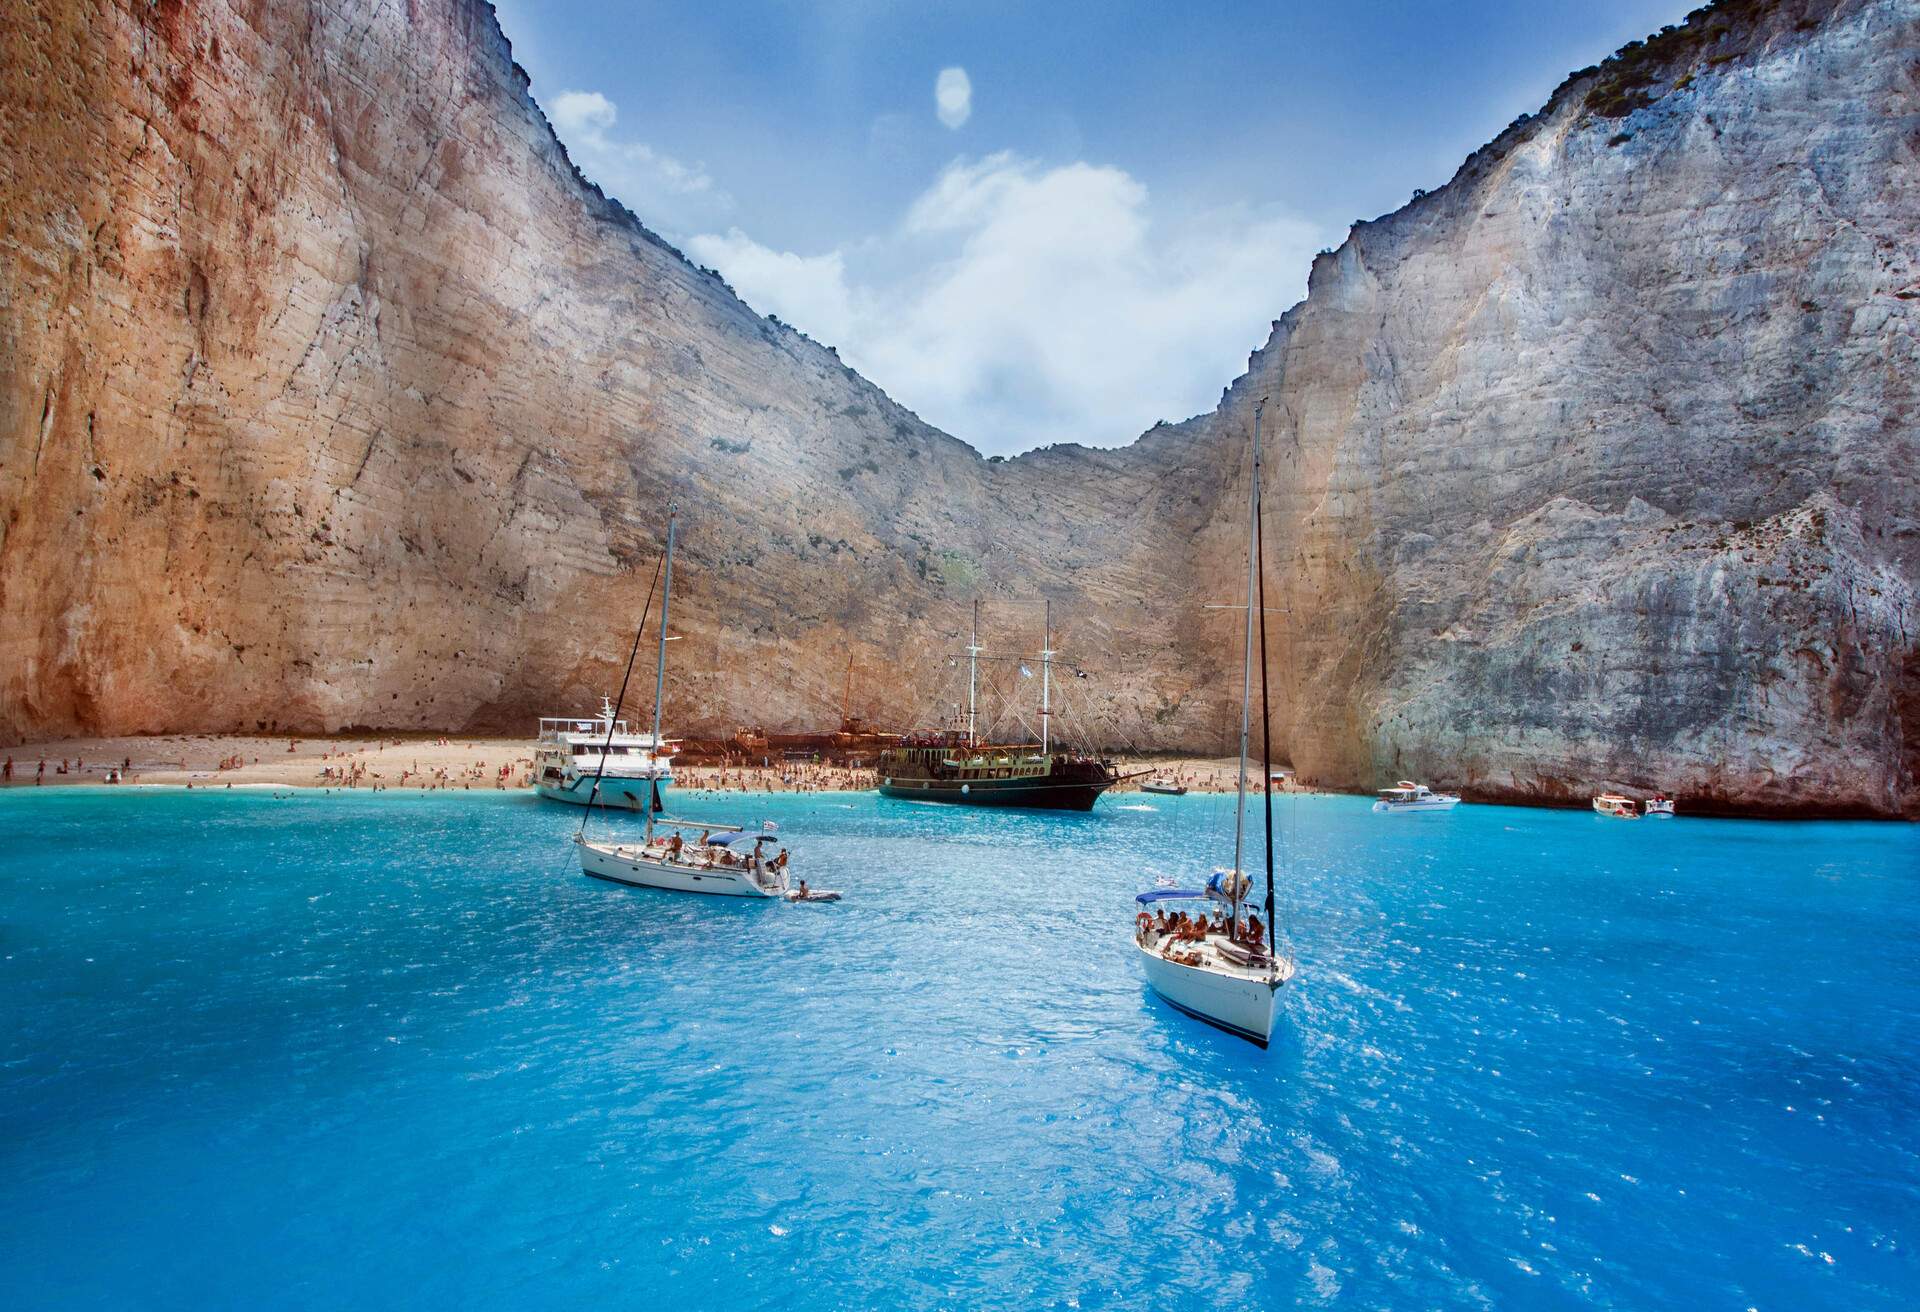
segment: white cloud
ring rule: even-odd
[[[950,129],[957,129],[966,123],[971,113],[972,89],[970,79],[965,69],[959,66],[942,69],[936,78],[935,91],[936,112],[940,122]]]
[[[557,131],[564,136],[583,136],[587,133],[603,133],[614,126],[617,116],[617,107],[600,92],[564,91],[554,99],[551,108],[551,120]]]
[[[850,340],[857,327],[845,276],[844,259],[839,252],[810,257],[775,251],[755,242],[736,227],[723,236],[701,235],[687,241],[687,253],[697,262],[720,270],[743,295],[748,295],[755,308],[793,323],[821,341],[833,344]]]
[[[1121,169],[1080,163],[1049,167],[1007,154],[949,164],[885,238],[821,255],[803,256],[768,249],[738,230],[689,242],[699,259],[720,269],[748,301],[841,349],[843,358],[924,418],[990,453],[1008,453],[1060,440],[1110,446],[1128,442],[1158,419],[1179,419],[1211,408],[1282,310],[1303,295],[1311,257],[1327,235],[1289,214],[1236,207],[1177,221],[1155,218],[1147,188]]]
[[[550,122],[583,173],[653,226],[673,238],[709,225],[733,210],[732,199],[716,187],[703,166],[686,164],[643,143],[616,136],[618,106],[599,91],[566,90],[554,97],[548,108]]]

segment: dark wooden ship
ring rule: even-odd
[[[882,796],[968,805],[1090,811],[1100,794],[1121,779],[1110,762],[1089,755],[1041,750],[1038,745],[972,743],[963,730],[904,736],[899,745],[881,751],[877,766]]]
[[[1122,780],[1111,761],[1095,755],[1061,749],[1051,743],[1051,731],[1051,607],[1041,656],[1041,743],[1027,744],[982,742],[977,736],[975,706],[980,652],[976,600],[973,632],[968,645],[968,711],[964,725],[909,734],[879,753],[876,766],[882,796],[966,805],[1090,811],[1101,793]]]

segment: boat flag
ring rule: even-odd
[[[1030,668],[1023,664],[1019,668],[1020,675],[1024,678],[1032,678],[1033,674]]]

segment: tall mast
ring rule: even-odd
[[[1260,608],[1260,653],[1263,724],[1262,748],[1266,847],[1265,873],[1266,877],[1265,906],[1270,956],[1277,958],[1275,899],[1275,862],[1273,823],[1271,736],[1264,596],[1264,551],[1258,504],[1259,490],[1256,484],[1255,539],[1259,581],[1258,595]],[[1259,412],[1265,401],[1264,397],[1256,408],[1256,428],[1259,421]]]
[[[1249,499],[1249,536],[1243,671],[1243,698],[1239,748],[1239,768],[1236,816],[1234,873],[1242,871],[1250,721],[1253,631],[1256,608],[1259,495],[1261,478],[1260,451],[1261,406],[1256,404]],[[1238,897],[1235,902],[1237,918]]]
[[[1044,756],[1050,749],[1050,670],[1051,658],[1055,654],[1051,648],[1051,603],[1049,598],[1046,602],[1045,638],[1041,655],[1043,667],[1043,699],[1041,711],[1042,723],[1042,751]]]
[[[971,748],[977,741],[976,717],[977,656],[983,649],[978,643],[977,638],[979,611],[979,601],[977,596],[973,604],[973,618],[968,649],[969,657],[968,743]]]
[[[667,629],[670,604],[673,558],[676,540],[677,514],[675,506],[670,502],[663,584],[662,611],[660,619],[653,721],[653,738],[654,776],[651,785],[652,798],[657,801],[658,795],[657,771],[662,749],[662,707],[666,658]],[[657,806],[649,805],[646,829],[647,839],[651,839],[654,816]]]

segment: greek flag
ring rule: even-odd
[[[1030,668],[1023,664],[1019,668],[1020,675],[1024,678],[1032,678],[1033,674]]]

